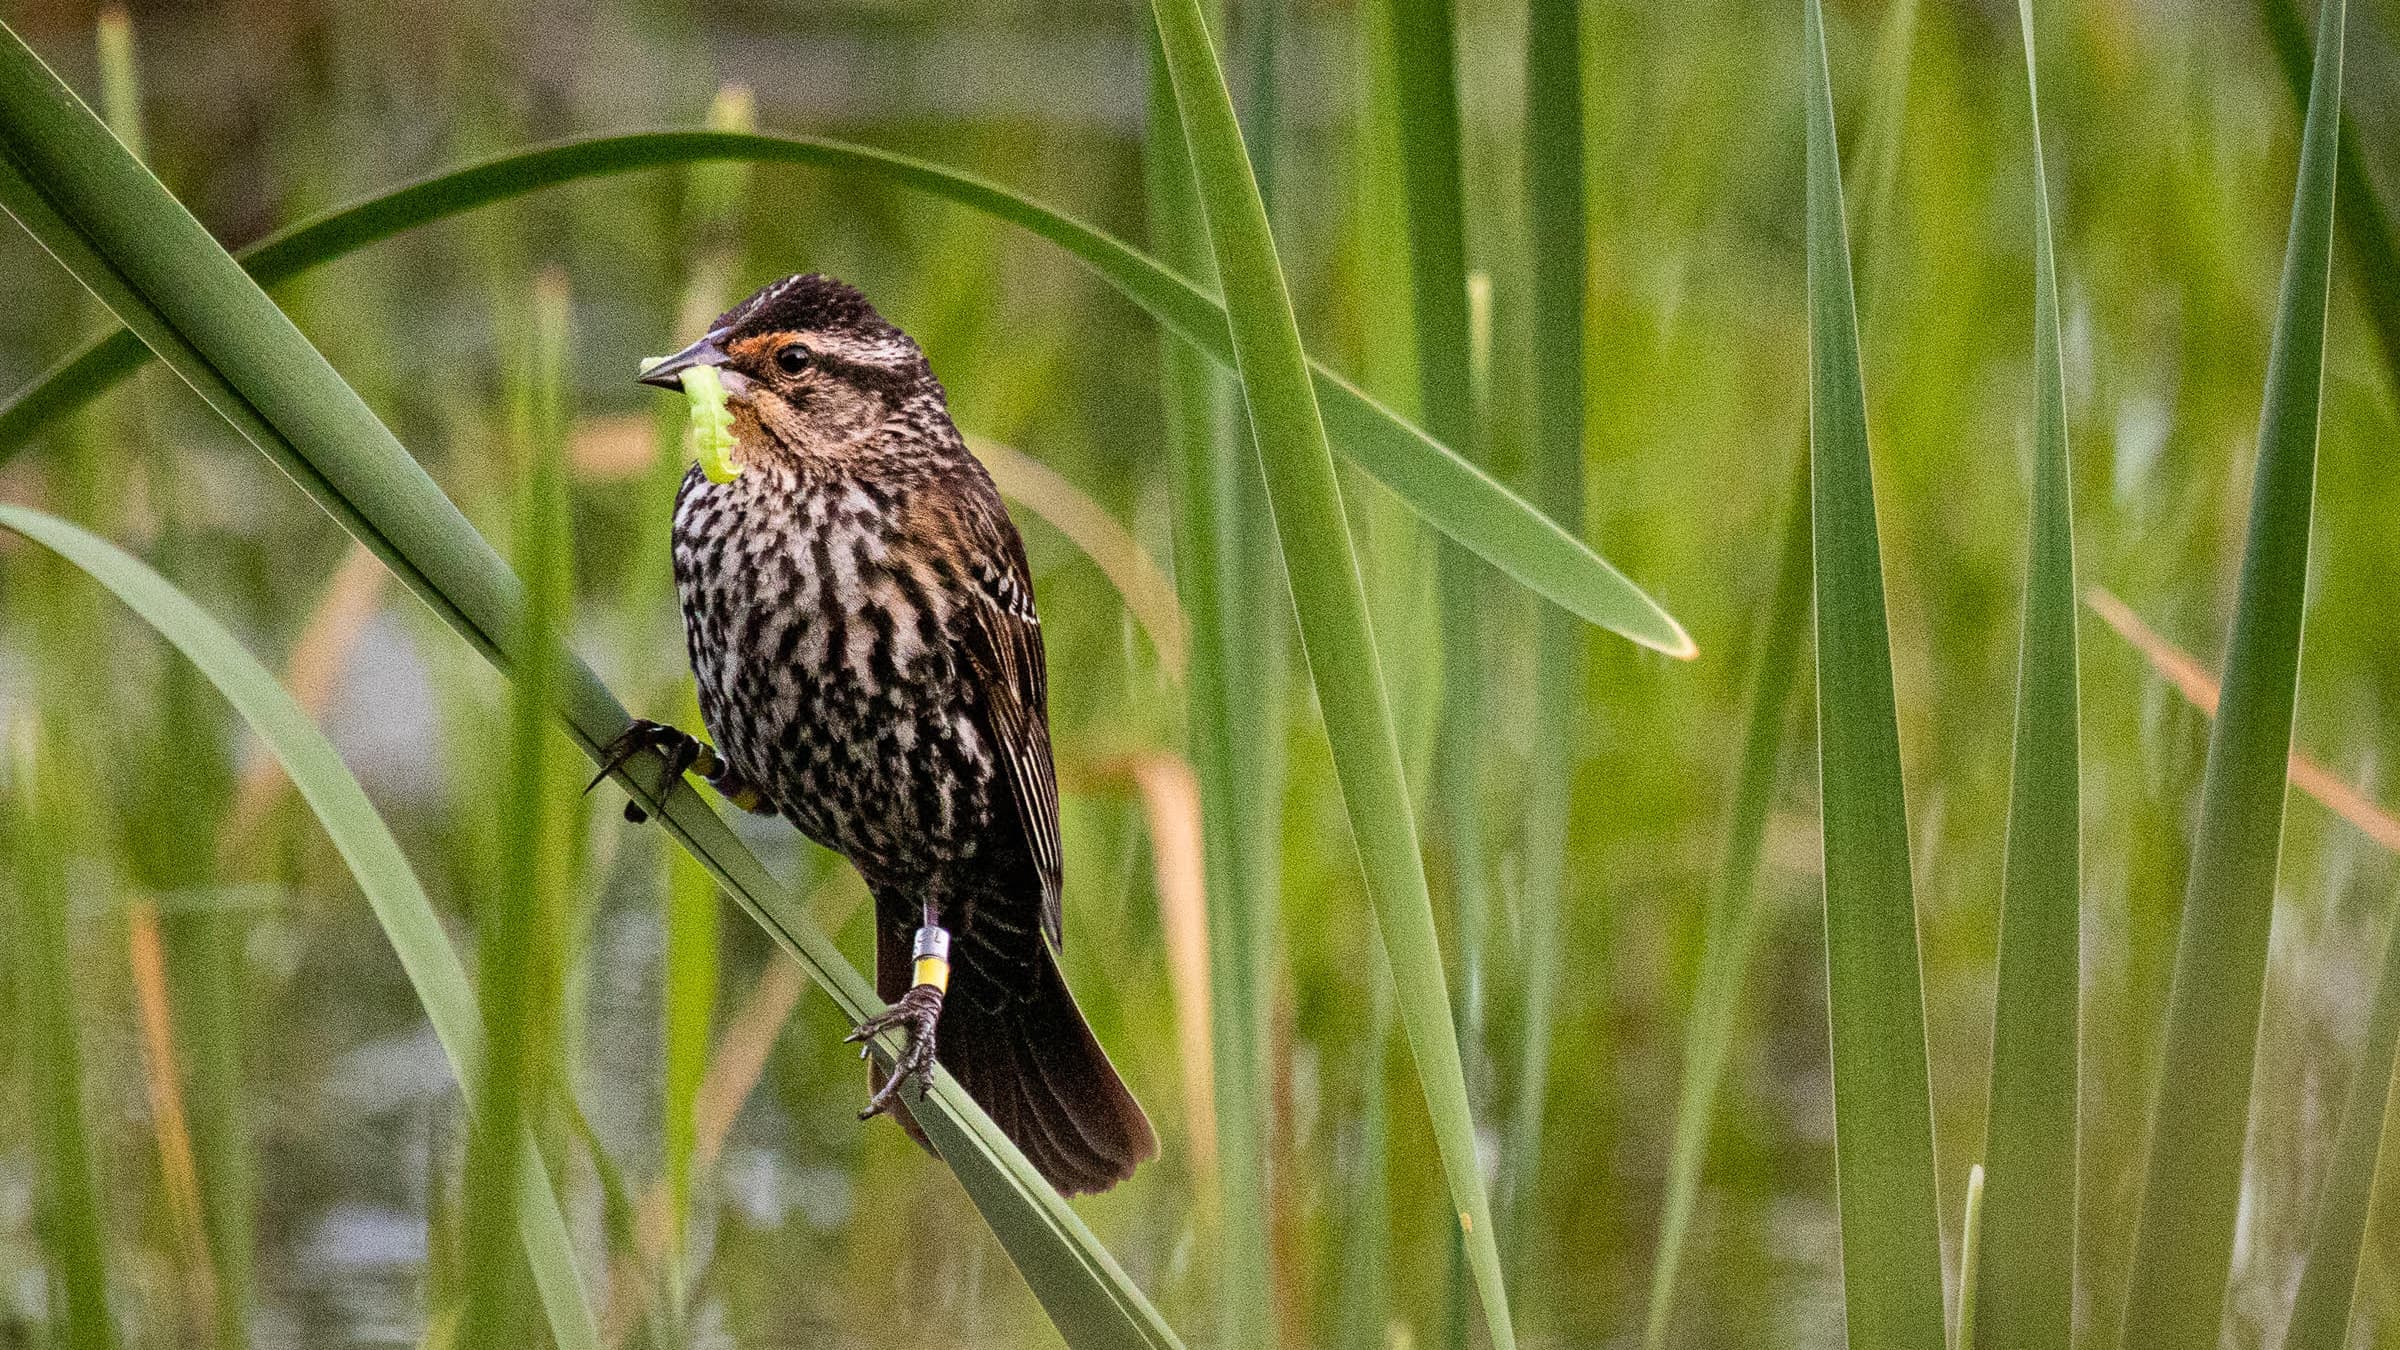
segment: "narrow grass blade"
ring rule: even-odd
[[[1473,458],[1477,420],[1473,389],[1465,224],[1464,181],[1453,15],[1450,0],[1378,0],[1394,39],[1387,46],[1399,114],[1401,180],[1411,262],[1411,298],[1418,364],[1418,398],[1423,420],[1436,439]]]
[[[1237,364],[1286,562],[1290,588],[1352,832],[1393,974],[1401,1011],[1494,1347],[1513,1350],[1514,1340],[1411,807],[1334,468],[1276,249],[1198,0],[1154,0],[1153,8],[1228,305]]]
[[[2335,216],[2352,277],[2363,299],[2362,311],[2374,329],[2391,388],[2400,389],[2400,230],[2367,169],[2363,141],[2345,112],[2336,150]],[[2261,17],[2296,110],[2305,115],[2311,98],[2312,72],[2308,30],[2295,0],[2258,0]]]
[[[1416,405],[1430,434],[1474,462],[1482,458],[1482,441],[1466,243],[1464,174],[1453,10],[1450,0],[1378,0],[1389,39],[1377,53],[1389,63],[1398,116],[1400,184],[1410,259],[1409,282],[1416,360]],[[1458,1005],[1469,1071],[1482,1077],[1486,932],[1491,908],[1488,845],[1482,786],[1486,668],[1480,569],[1446,544],[1435,552],[1436,590],[1440,613],[1442,701],[1436,729],[1432,791],[1459,953]],[[1572,65],[1580,54],[1570,45],[1560,58]]]
[[[813,165],[874,176],[938,196],[1026,229],[1067,250],[1100,278],[1223,367],[1235,357],[1223,310],[1205,291],[1115,238],[984,179],[886,152],[833,141],[687,130],[598,137],[504,156],[382,194],[266,239],[242,255],[259,283],[269,285],[408,229],[560,183],[663,165],[729,159]],[[1689,637],[1670,615],[1585,544],[1526,504],[1496,479],[1320,365],[1313,365],[1324,421],[1333,443],[1431,524],[1521,584],[1597,626],[1681,659],[1696,654]],[[138,340],[116,332],[95,340],[0,407],[0,462],[51,420],[87,402],[147,359]]]
[[[2080,976],[2080,767],[2076,589],[2069,457],[2056,273],[2040,124],[2035,38],[2030,0],[2019,0],[2031,122],[2035,272],[2033,472],[2010,809],[2005,858],[1985,1163],[1990,1167],[1980,1308],[1961,1301],[1961,1326],[1980,1325],[1986,1343],[2002,1350],[2066,1350],[2072,1336],[2076,1231]]]
[[[1811,460],[1806,425],[1799,432],[1771,599],[1760,623],[1739,765],[1731,797],[1725,848],[1704,912],[1701,954],[1686,1023],[1681,1084],[1644,1331],[1644,1350],[1662,1350],[1669,1343],[1677,1289],[1724,1073],[1740,1023],[1746,974],[1769,911],[1766,899],[1757,893],[1757,865],[1786,744],[1793,677],[1812,618]],[[1868,317],[1882,268],[1877,265],[1894,198],[1914,52],[1918,0],[1894,0],[1881,21],[1869,80],[1873,97],[1844,179],[1860,190],[1862,227],[1851,245],[1859,316]]]
[[[710,1064],[710,1045],[719,980],[718,894],[715,882],[682,850],[672,850],[667,867],[665,964],[662,999],[664,1059],[663,1158],[670,1235],[666,1248],[669,1288],[678,1291],[683,1287],[691,1192],[698,1141],[697,1110],[700,1090]]]
[[[30,723],[11,729],[12,852],[15,857],[15,1014],[25,1029],[21,1053],[33,1079],[28,1115],[38,1142],[35,1203],[57,1300],[51,1323],[57,1344],[68,1350],[114,1350],[117,1338],[109,1307],[105,1224],[82,1103],[83,1077],[72,980],[65,854],[71,835],[61,803],[63,788]]]
[[[2317,52],[2262,410],[2250,517],[2226,661],[2224,690],[2211,734],[2152,1115],[2151,1141],[2120,1342],[2127,1349],[2206,1350],[2217,1345],[2241,1189],[2243,1149],[2281,839],[2306,587],[2332,236],[2342,74],[2344,0],[2327,0],[2320,9]]]
[[[2292,1317],[2283,1344],[2291,1350],[2337,1350],[2343,1345],[2359,1267],[2387,1108],[2395,1041],[2400,1039],[2400,944],[2387,937],[2383,970],[2320,1199]],[[2214,717],[2219,702],[2219,687],[2204,668],[2152,631],[2112,593],[2094,587],[2085,602],[2140,653],[2146,662],[2204,714]],[[2374,804],[2364,793],[2303,753],[2294,751],[2286,764],[2290,785],[2313,797],[2382,848],[2400,853],[2400,821]]]
[[[519,357],[529,405],[519,416],[519,512],[514,535],[518,573],[526,582],[516,678],[510,687],[506,764],[494,813],[500,823],[496,885],[478,903],[477,992],[487,1050],[483,1094],[468,1148],[463,1198],[465,1310],[459,1329],[463,1345],[501,1350],[523,1343],[530,1325],[522,1294],[523,1268],[512,1252],[520,1136],[548,1137],[556,1112],[554,1090],[564,1058],[561,1036],[569,899],[575,865],[570,813],[577,803],[560,793],[548,716],[571,592],[571,551],[567,536],[559,383],[565,362],[567,303],[562,280],[546,275],[537,285],[530,310],[531,350]]]
[[[2376,1182],[2393,1077],[2395,1047],[2400,1044],[2400,924],[2386,936],[2383,967],[2361,1050],[2348,1089],[2332,1160],[2323,1178],[2305,1262],[2283,1344],[2284,1350],[2341,1350],[2349,1343],[2348,1330]]]
[[[1357,49],[1352,59],[1356,122],[1345,246],[1355,275],[1356,343],[1350,357],[1366,390],[1412,418],[1417,417],[1415,340],[1401,162],[1399,101],[1390,60],[1383,54],[1392,40],[1388,5],[1366,4],[1357,9]],[[1395,1152],[1390,1114],[1396,1026],[1389,971],[1374,966],[1365,973],[1370,1017],[1347,1057],[1356,1107],[1344,1114],[1352,1147],[1336,1175],[1340,1207],[1336,1239],[1346,1259],[1322,1275],[1317,1296],[1332,1313],[1332,1325],[1318,1338],[1334,1350],[1387,1350],[1408,1278],[1394,1269]],[[1388,494],[1354,490],[1347,499],[1361,544],[1371,622],[1385,652],[1400,653],[1434,638],[1439,620],[1431,583],[1430,548],[1438,547]],[[1393,695],[1401,730],[1404,770],[1414,773],[1430,762],[1430,711],[1439,699],[1433,673],[1421,669]]]
[[[220,413],[382,560],[481,655],[504,671],[512,670],[524,596],[513,575],[351,388],[192,217],[124,151],[13,32],[0,25],[0,202]],[[1061,1330],[1075,1345],[1173,1345],[1175,1336],[1078,1217],[944,1072],[914,1114]],[[619,776],[763,927],[804,963],[845,1014],[857,1021],[881,1006],[866,983],[689,785],[678,781],[662,793],[622,772]],[[582,662],[566,661],[559,680],[557,710],[586,756],[594,757],[629,724],[621,704]],[[554,1331],[573,1350],[593,1340],[579,1292],[543,1285]],[[888,1067],[898,1036],[886,1034],[872,1045]]]
[[[157,574],[117,548],[65,522],[23,507],[0,505],[0,526],[48,548],[100,582],[187,657],[244,718],[281,764],[345,861],[392,944],[464,1090],[474,1097],[481,1077],[483,1043],[471,985],[435,913],[399,847],[331,745],[269,672],[223,628]],[[527,1139],[519,1195],[521,1239],[543,1285],[553,1334],[563,1350],[591,1350],[598,1343],[575,1269],[565,1222]]]
[[[1269,1078],[1269,996],[1275,938],[1272,881],[1254,859],[1275,856],[1275,796],[1279,786],[1266,741],[1280,733],[1278,719],[1255,714],[1274,680],[1263,646],[1281,638],[1281,625],[1256,615],[1262,599],[1279,608],[1278,579],[1261,588],[1247,572],[1249,500],[1263,494],[1257,463],[1230,422],[1225,376],[1187,342],[1168,336],[1161,351],[1162,394],[1176,461],[1176,580],[1191,630],[1186,736],[1202,799],[1215,1163],[1219,1341],[1271,1350],[1278,1343],[1272,1291],[1278,1287],[1270,1218],[1272,1098]],[[1172,87],[1154,25],[1144,154],[1152,240],[1164,258],[1190,275],[1214,278],[1216,271]]]
[[[1860,1350],[1941,1345],[1945,1336],[1944,1293],[1913,885],[1867,427],[1828,64],[1819,5],[1809,0],[1804,10],[1807,178],[1806,230],[1821,809],[1837,1170],[1849,1343]]]
[[[1390,1156],[1390,1114],[1386,1093],[1393,1019],[1389,981],[1378,976],[1374,982],[1373,1005],[1367,1033],[1357,1042],[1354,1053],[1359,1063],[1360,1098],[1355,1114],[1357,1174],[1345,1189],[1341,1227],[1344,1258],[1334,1270],[1333,1327],[1323,1341],[1334,1350],[1387,1350],[1394,1298]]]
[[[1584,47],[1579,0],[1531,0],[1526,41],[1525,159],[1532,276],[1532,366],[1535,421],[1532,501],[1570,531],[1580,527],[1583,494],[1586,249],[1583,63]],[[1542,1191],[1542,1146],[1553,1016],[1564,948],[1561,919],[1574,743],[1583,691],[1584,633],[1563,615],[1546,608],[1539,616],[1534,666],[1534,753],[1527,767],[1522,886],[1522,1038],[1505,1173],[1509,1251],[1519,1271]]]

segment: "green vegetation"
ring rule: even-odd
[[[611,0],[587,14],[340,0],[323,7],[10,15],[0,39],[0,773],[1,1344],[694,1347],[728,1344],[1480,1346],[2338,1347],[2400,1338],[2386,1124],[2400,1023],[2393,586],[2400,392],[2388,3],[1985,10],[1894,1],[1658,11],[1553,0],[756,7],[687,15]],[[869,905],[846,866],[642,762],[586,798],[584,761],[636,713],[695,724],[664,543],[669,500],[692,454],[724,473],[721,404],[639,389],[635,370],[765,278],[815,268],[853,279],[925,345],[1026,535],[1048,643],[1068,874],[1066,967],[1102,1039],[1159,1124],[1164,1154],[1111,1194],[1064,1203],[945,1076],[918,1111],[938,1158],[854,1114],[866,1082],[838,1037],[868,1010]],[[2084,602],[2139,645],[2077,633]],[[665,829],[623,824],[628,791]]]

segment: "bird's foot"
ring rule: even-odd
[[[929,1085],[936,1060],[936,1033],[944,999],[943,989],[933,984],[913,984],[889,1009],[860,1023],[845,1040],[850,1043],[862,1043],[862,1058],[868,1053],[863,1042],[884,1031],[898,1027],[906,1030],[906,1044],[886,1081],[876,1090],[858,1117],[863,1121],[887,1112],[912,1077],[922,1089]]]
[[[606,748],[601,769],[586,787],[587,793],[645,749],[657,752],[667,768],[660,780],[661,796],[688,770],[715,760],[713,753],[694,737],[672,726],[638,718]],[[625,818],[636,825],[645,821],[648,815],[638,802],[629,799],[624,809]]]

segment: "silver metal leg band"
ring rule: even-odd
[[[936,926],[922,926],[915,931],[913,957],[917,959],[932,958],[948,960],[951,946],[951,936],[946,929]]]

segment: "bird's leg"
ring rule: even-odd
[[[893,1027],[906,1028],[906,1044],[890,1075],[859,1114],[862,1121],[886,1112],[908,1081],[914,1078],[922,1088],[929,1083],[936,1060],[936,1034],[950,972],[950,934],[936,922],[936,909],[928,903],[924,922],[914,937],[914,983],[889,1009],[860,1023],[845,1040],[858,1043]]]
[[[754,813],[771,813],[773,808],[765,802],[764,794],[734,771],[728,761],[709,746],[677,728],[648,720],[637,720],[606,748],[602,768],[586,788],[588,792],[646,748],[659,754],[668,769],[660,780],[662,793],[686,771],[698,772],[717,792],[742,809]],[[648,815],[638,802],[629,800],[625,808],[625,818],[636,825],[645,821]]]

